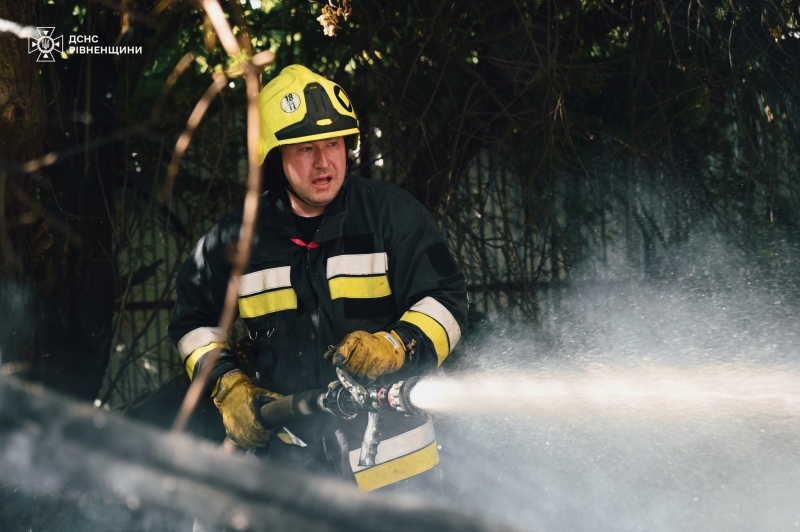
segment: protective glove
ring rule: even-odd
[[[373,334],[363,331],[355,331],[345,337],[341,343],[334,349],[329,350],[326,354],[326,358],[332,355],[334,365],[343,366],[352,374],[358,377],[366,377],[370,383],[381,375],[395,372],[401,368],[405,359],[405,349],[399,336],[394,332],[378,332]]]
[[[264,405],[264,399],[257,399],[263,397],[274,399],[280,399],[282,395],[256,387],[250,379],[240,370],[234,370],[221,377],[214,394],[214,402],[221,414],[228,437],[241,447],[248,449],[264,446],[268,441],[271,427],[265,427],[260,423],[256,414],[256,405]]]

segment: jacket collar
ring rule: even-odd
[[[350,180],[348,173],[340,190],[332,202],[327,206],[324,217],[315,237],[315,242],[320,243],[326,242],[341,237],[343,233],[344,223],[347,217],[348,210],[347,199],[347,192]]]

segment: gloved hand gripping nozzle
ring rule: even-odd
[[[379,440],[381,418],[384,412],[401,412],[407,415],[422,416],[425,412],[414,406],[410,399],[410,392],[420,379],[414,377],[388,385],[371,385],[366,388],[360,384],[343,368],[337,366],[336,371],[338,380],[330,383],[327,389],[306,391],[258,405],[259,421],[265,426],[277,426],[295,419],[325,413],[346,419],[352,419],[360,412],[367,412],[369,417],[360,453],[359,466],[374,466]]]
[[[278,426],[291,420],[325,413],[346,419],[352,419],[360,412],[367,412],[369,416],[367,428],[362,444],[359,465],[374,466],[379,440],[381,416],[383,412],[401,412],[407,415],[422,416],[426,413],[413,405],[409,396],[411,390],[420,379],[414,377],[388,385],[371,385],[366,388],[354,380],[344,368],[336,368],[338,380],[330,383],[327,389],[306,391],[258,405],[259,421],[265,426]]]

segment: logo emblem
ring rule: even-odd
[[[284,112],[289,113],[296,111],[299,107],[301,102],[300,98],[297,94],[293,93],[289,93],[284,96],[281,100],[281,108]]]
[[[54,37],[54,27],[36,27],[40,37],[36,39],[28,37],[28,53],[39,52],[37,62],[55,62],[54,55],[63,53],[63,36]]]
[[[347,112],[353,112],[353,109],[351,103],[344,90],[340,86],[336,85],[334,88],[334,95],[338,101]]]

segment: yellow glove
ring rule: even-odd
[[[256,416],[254,401],[258,397],[264,396],[274,399],[282,398],[282,395],[256,387],[250,379],[240,370],[234,370],[225,374],[220,380],[214,395],[214,402],[221,414],[228,437],[241,447],[248,449],[264,446],[269,438],[271,427],[265,427],[260,424]]]
[[[399,336],[394,332],[380,332],[373,334],[363,331],[355,331],[345,337],[333,353],[333,364],[337,366],[344,366],[352,374],[358,377],[365,377],[371,382],[381,375],[395,372],[401,368],[405,359],[405,349]]]

